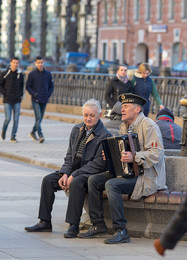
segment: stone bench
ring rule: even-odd
[[[157,191],[156,193],[150,196],[143,198],[138,201],[132,201],[128,195],[123,195],[125,216],[127,220],[127,226],[130,236],[135,237],[157,238],[162,233],[169,221],[176,211],[181,203],[184,199],[187,186],[187,157],[180,156],[180,150],[165,150],[166,183],[168,190]],[[105,192],[103,194],[104,201],[103,199],[104,214],[106,223],[109,229],[112,231],[112,226],[107,196]],[[86,212],[82,217],[81,222],[86,226],[90,225],[90,222],[88,212],[88,201],[86,197],[85,201],[84,208]],[[182,238],[187,241],[187,234]]]
[[[182,190],[161,190],[163,191],[158,191],[150,196],[145,197],[138,201],[132,200],[129,195],[122,195],[124,203],[124,208],[125,216],[127,220],[127,228],[130,236],[135,237],[158,238],[165,228],[169,221],[184,199],[186,192]],[[109,208],[107,196],[105,190],[103,193],[103,201],[105,221],[110,232],[112,232],[112,225]],[[81,220],[87,228],[90,224],[88,213],[87,197],[86,197],[84,208],[86,212]],[[183,240],[187,240],[187,235],[183,237]]]

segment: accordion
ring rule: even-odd
[[[133,152],[132,149],[132,145],[135,151],[140,151],[139,141],[138,140],[138,135],[135,133],[131,133],[133,134],[129,134],[121,136],[115,136],[103,139],[102,142],[103,147],[107,164],[109,172],[110,172],[113,178],[120,177],[131,178],[140,175],[144,174],[143,167],[138,165],[137,166],[137,162],[125,163],[121,161],[122,153],[124,151],[128,151]]]

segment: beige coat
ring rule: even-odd
[[[165,189],[167,188],[165,184],[166,180],[165,164],[164,159],[164,153],[162,137],[159,128],[154,121],[149,118],[145,117],[142,111],[128,129],[127,126],[124,122],[120,125],[120,135],[126,134],[128,130],[132,130],[133,134],[137,132],[140,146],[140,151],[136,152],[135,159],[136,162],[144,167],[144,175],[138,176],[136,184],[132,194],[131,198],[136,200],[144,196],[148,196],[160,189]]]

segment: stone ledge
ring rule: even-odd
[[[138,201],[131,200],[129,195],[122,195],[124,203],[124,213],[127,220],[127,228],[130,236],[135,237],[158,238],[163,232],[166,226],[184,199],[186,192],[187,191],[179,190],[160,190],[153,194]],[[103,202],[105,221],[110,233],[112,233],[112,221],[110,215],[110,211],[107,196],[105,190],[103,193]],[[88,226],[90,225],[89,216],[85,214],[83,222]],[[85,211],[88,213],[88,201],[86,196],[84,207]],[[187,240],[187,234],[181,239],[183,240]]]

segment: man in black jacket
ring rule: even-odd
[[[104,126],[100,119],[101,115],[101,108],[99,102],[92,98],[83,105],[83,116],[84,122],[73,127],[69,141],[69,145],[66,156],[64,160],[64,163],[59,171],[48,175],[44,178],[42,183],[40,204],[39,211],[39,216],[40,222],[33,226],[24,228],[27,232],[52,232],[51,217],[52,206],[54,202],[55,194],[58,190],[62,190],[69,191],[68,207],[66,214],[66,222],[70,224],[70,225],[67,231],[64,235],[65,238],[75,238],[79,232],[79,224],[82,213],[83,206],[86,193],[89,192],[87,183],[90,176],[98,173],[106,169],[106,165],[102,157],[102,147],[101,140],[112,135]]]
[[[10,62],[10,65],[7,70],[0,75],[0,91],[3,96],[4,110],[5,114],[5,118],[2,129],[1,136],[2,140],[5,140],[6,136],[6,132],[9,124],[11,120],[12,112],[13,110],[13,126],[11,134],[11,142],[15,143],[17,142],[16,137],[16,135],[18,127],[20,111],[21,101],[23,94],[23,85],[24,87],[23,75],[20,70],[19,67],[19,60],[17,57],[13,57]]]
[[[44,61],[42,57],[38,56],[36,59],[35,63],[36,69],[29,74],[26,86],[27,91],[28,91],[32,98],[32,105],[34,110],[35,118],[35,123],[31,132],[29,135],[34,141],[38,140],[36,133],[37,131],[39,138],[39,143],[43,143],[44,139],[42,131],[41,124],[45,111],[48,100],[52,93],[54,88],[52,77],[51,73],[44,68]]]

